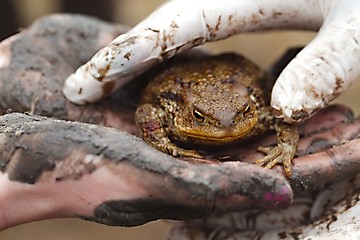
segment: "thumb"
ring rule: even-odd
[[[272,107],[280,112],[282,117],[288,122],[298,122],[310,116],[319,109],[326,105],[344,91],[360,74],[360,69],[358,65],[360,61],[360,17],[358,14],[360,10],[360,2],[349,0],[344,1],[324,1],[321,5],[325,20],[316,38],[301,51],[288,65],[280,75],[273,89],[271,103]]]

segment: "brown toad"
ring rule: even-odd
[[[144,140],[157,149],[175,156],[205,158],[197,151],[179,147],[177,143],[183,143],[199,145],[221,145],[261,133],[270,129],[275,129],[278,137],[278,145],[274,147],[259,148],[260,152],[268,154],[262,159],[256,162],[269,169],[279,163],[284,165],[286,176],[291,177],[291,162],[297,150],[298,134],[296,125],[290,125],[276,119],[269,104],[272,83],[258,67],[241,56],[233,54],[222,55],[175,62],[155,77],[147,86],[135,115],[136,121],[141,129]]]

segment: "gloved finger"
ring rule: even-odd
[[[324,23],[315,39],[302,50],[288,65],[280,75],[275,84],[272,93],[272,99],[271,103],[272,107],[278,110],[279,116],[284,118],[287,122],[297,122],[307,118],[326,105],[349,87],[352,81],[360,76],[360,68],[357,66],[360,61],[360,16],[359,18],[360,4],[358,1],[348,0],[343,1],[320,1],[321,9],[325,19]]]
[[[175,159],[154,149],[138,138],[115,129],[81,123],[68,122],[21,114],[8,114],[1,117],[0,140],[2,171],[0,180],[3,187],[8,192],[2,198],[6,211],[13,214],[5,217],[7,226],[48,217],[76,216],[110,225],[132,226],[142,224],[159,218],[180,219],[187,219],[203,217],[213,212],[223,212],[251,208],[249,207],[275,208],[288,206],[292,200],[292,192],[288,183],[282,176],[254,165],[237,162],[206,164],[193,163]],[[19,212],[18,208],[25,209]]]
[[[269,2],[265,0],[257,1],[247,0],[243,1],[229,0],[225,4],[216,0],[208,0],[190,1],[174,0],[166,3],[156,10],[149,16],[128,32],[118,37],[111,43],[100,51],[88,62],[82,66],[66,80],[63,90],[66,97],[71,101],[78,104],[83,104],[96,101],[110,93],[103,91],[103,86],[110,83],[114,86],[113,90],[123,85],[128,81],[158,62],[171,57],[181,52],[210,41],[214,41],[230,37],[241,32],[269,29],[307,29],[316,30],[321,26],[322,16],[317,0],[308,1],[302,0],[283,1],[279,0]]]

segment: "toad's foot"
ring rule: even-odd
[[[267,155],[262,159],[255,161],[255,163],[261,163],[263,167],[269,169],[273,168],[276,164],[282,164],[283,166],[286,177],[291,178],[292,174],[292,161],[297,151],[297,147],[299,139],[298,131],[296,125],[286,124],[280,120],[275,124],[275,129],[277,133],[278,142],[277,146],[273,147],[259,147],[257,150]]]
[[[163,148],[166,152],[175,157],[180,157],[195,158],[199,158],[203,159],[206,157],[202,155],[201,154],[194,150],[190,150],[181,148],[176,146],[177,145],[169,144],[165,145],[167,146],[163,146]]]
[[[291,178],[292,174],[292,159],[294,158],[297,149],[296,146],[287,144],[285,143],[279,143],[277,146],[273,147],[259,147],[257,150],[267,155],[262,159],[260,159],[254,162],[257,163],[261,163],[264,168],[270,169],[274,167],[274,166],[278,164],[282,164],[286,177]]]

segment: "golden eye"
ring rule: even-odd
[[[247,113],[250,111],[250,106],[248,105],[246,105],[244,111],[242,112]]]
[[[243,111],[243,116],[247,117],[246,116],[250,113],[250,106],[248,105],[246,105]]]
[[[194,109],[192,113],[193,113],[193,116],[195,120],[199,123],[203,123],[205,120],[205,116],[199,111],[195,109]]]

